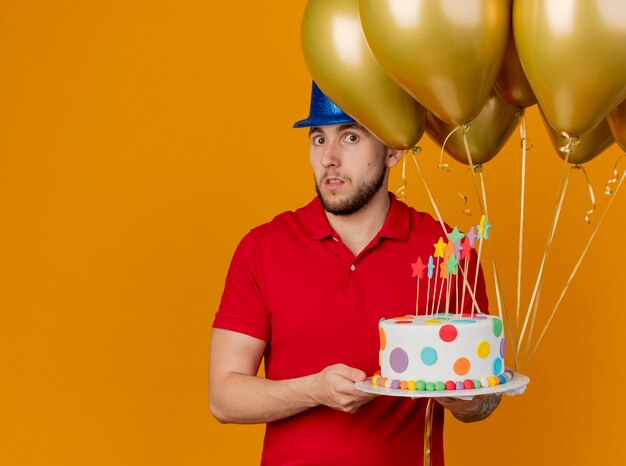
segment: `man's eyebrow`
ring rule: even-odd
[[[349,129],[353,129],[364,130],[363,126],[355,122],[350,122],[352,123],[347,123],[339,125],[338,130],[339,131],[344,131]]]
[[[316,132],[322,132],[321,128],[317,126],[313,127],[312,126],[309,130],[309,135],[310,135]]]

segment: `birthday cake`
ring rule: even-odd
[[[380,371],[372,377],[372,384],[386,388],[433,391],[475,389],[504,384],[513,378],[513,372],[503,366],[506,348],[502,318],[481,313],[474,301],[471,313],[449,312],[450,295],[453,281],[455,290],[461,283],[464,289],[469,289],[471,297],[475,297],[476,281],[473,292],[467,278],[470,255],[478,239],[479,245],[477,257],[479,262],[483,239],[488,239],[489,224],[483,214],[476,234],[473,226],[467,234],[460,233],[457,227],[446,235],[449,241],[445,242],[442,237],[434,246],[434,252],[425,263],[420,256],[412,265],[413,277],[417,279],[416,315],[384,319],[379,322],[380,348],[379,357]],[[428,294],[441,297],[446,288],[445,300],[438,299],[436,308],[433,300],[426,299],[434,305],[422,310],[418,309],[420,282],[426,278]],[[440,302],[447,311],[437,313]]]
[[[431,315],[407,316],[381,320],[379,324],[380,344],[380,372],[372,376],[372,383],[381,387],[412,390],[461,390],[493,386],[505,383],[512,378],[513,373],[504,367],[505,345],[501,318],[478,313],[472,314],[441,314]]]

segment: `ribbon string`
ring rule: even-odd
[[[520,124],[519,128],[520,132],[521,158],[521,180],[520,203],[519,237],[518,252],[517,288],[516,299],[516,332],[519,331],[519,326],[521,303],[521,289],[522,273],[523,251],[523,240],[525,209],[526,171],[527,150],[530,150],[527,146],[526,117],[523,108],[518,108],[516,114],[520,120]]]
[[[442,217],[435,200],[430,190],[415,156],[411,153],[413,161],[426,192],[430,202],[435,212],[435,214],[441,226],[444,233],[447,234],[448,232]],[[479,306],[476,303],[475,294],[470,287],[470,285],[467,277],[462,272],[463,278],[463,294],[467,289],[475,306]],[[434,302],[436,288],[433,292],[433,300]],[[438,273],[435,277],[435,284],[437,280]],[[480,308],[478,308],[478,312],[480,312]]]
[[[461,126],[457,126],[450,132],[444,140],[444,141],[441,147],[440,156],[439,161],[438,168],[443,170],[445,171],[449,171],[449,164],[443,162],[444,154],[445,147],[449,138],[457,131],[463,127]]]
[[[433,420],[433,414],[434,402],[433,398],[429,398],[426,407],[425,417],[424,434],[423,462],[423,466],[431,466],[431,443]]]
[[[583,166],[578,164],[574,164],[572,169],[581,170],[585,178],[591,201],[592,205],[592,208],[586,211],[585,220],[586,223],[589,224],[591,223],[590,217],[593,213],[597,207],[593,187],[588,176],[587,172]]]
[[[615,198],[626,176],[626,169],[619,178],[619,182],[603,213],[600,218],[583,249],[580,256],[574,266],[572,271],[553,308],[546,323],[541,331],[539,336],[535,344],[532,349],[527,355],[524,365],[524,370],[525,370],[535,354],[562,301],[569,287],[592,244],[599,229],[612,205]]]
[[[547,261],[558,222],[569,180],[569,173],[567,169],[572,139],[568,136],[568,143],[562,148],[565,155],[558,191],[556,204],[554,210],[552,222],[550,231],[544,252],[542,260],[533,292],[526,314],[522,330],[518,339],[518,354],[522,345],[530,316],[533,315],[533,317],[529,334],[532,335],[532,328],[534,325],[537,306],[543,281],[545,265]],[[530,342],[530,335],[527,340]]]

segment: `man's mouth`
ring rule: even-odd
[[[331,176],[324,178],[324,185],[328,188],[332,190],[332,189],[336,189],[340,187],[344,184],[344,182],[341,178],[332,176]]]

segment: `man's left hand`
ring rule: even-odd
[[[486,418],[494,411],[501,401],[501,394],[491,394],[487,395],[474,396],[471,400],[464,400],[457,398],[443,397],[434,399],[438,402],[445,408],[449,409],[454,416],[459,420],[463,422],[474,422],[482,420]]]

